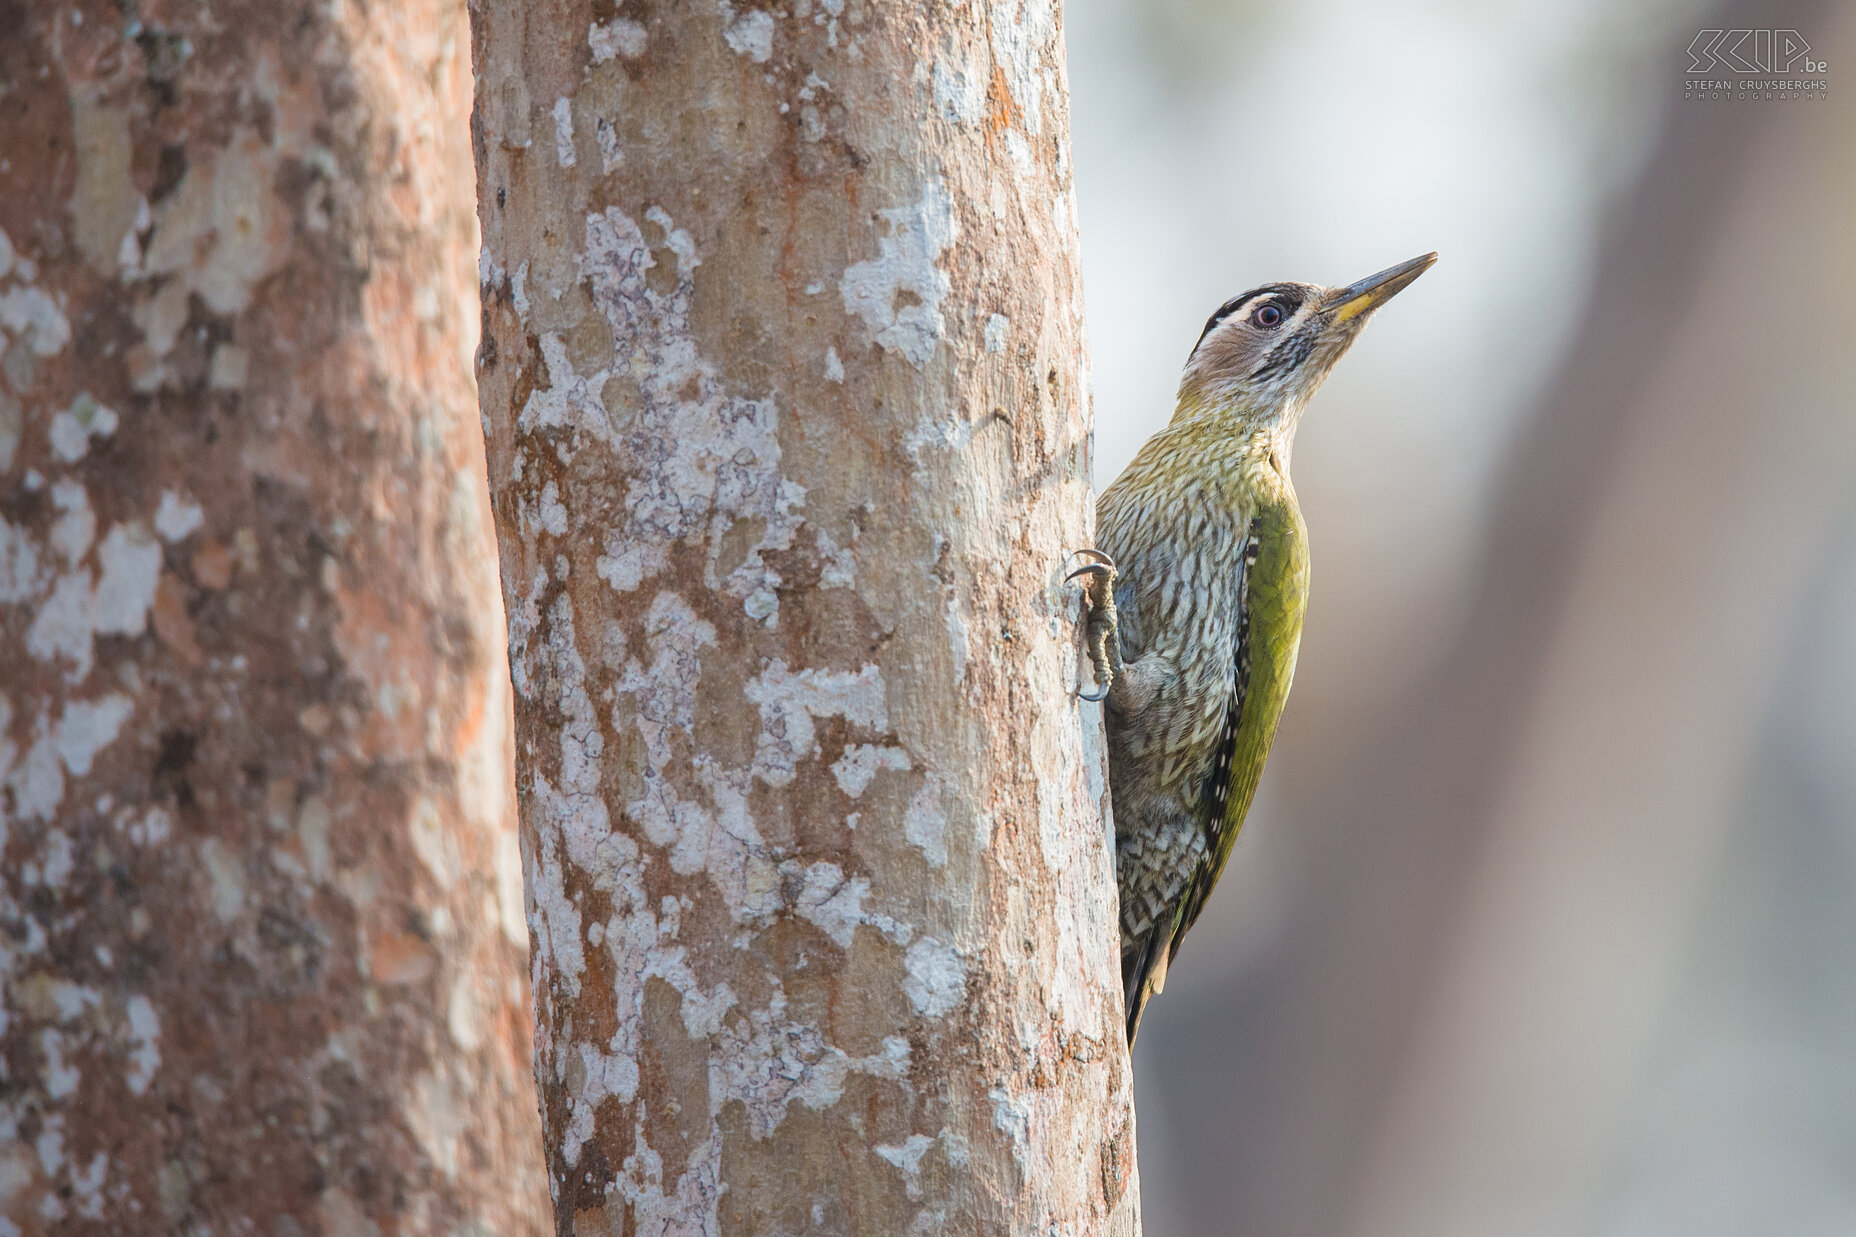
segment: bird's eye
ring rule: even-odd
[[[1252,320],[1261,327],[1270,328],[1277,326],[1283,319],[1283,313],[1280,307],[1272,303],[1266,303],[1255,310],[1252,316]]]

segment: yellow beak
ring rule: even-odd
[[[1322,311],[1333,313],[1335,322],[1346,322],[1377,307],[1410,284],[1436,261],[1437,253],[1431,252],[1386,269],[1343,288],[1334,290],[1323,302]]]

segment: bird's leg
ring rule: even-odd
[[[1117,633],[1118,618],[1113,595],[1116,570],[1112,559],[1100,550],[1078,550],[1071,558],[1085,558],[1085,563],[1066,575],[1066,583],[1087,577],[1084,595],[1087,608],[1085,623],[1086,648],[1091,662],[1096,688],[1093,692],[1078,690],[1079,699],[1095,702],[1106,698],[1121,667]]]

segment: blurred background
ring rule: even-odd
[[[1239,1233],[1289,1237],[1856,1234],[1856,361],[1856,119],[1841,75],[1856,49],[1856,6],[1819,3],[1472,4],[1464,0],[1068,0],[1066,18],[1097,422],[1096,483],[1106,485],[1170,412],[1178,368],[1206,315],[1230,294],[1275,278],[1340,284],[1433,248],[1441,262],[1382,315],[1320,395],[1302,427],[1294,472],[1313,540],[1316,578],[1295,692],[1258,802],[1221,888],[1145,1021],[1137,1058],[1141,1167],[1148,1237]],[[1702,28],[1798,30],[1828,67],[1826,99],[1683,98],[1689,46]]]

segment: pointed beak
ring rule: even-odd
[[[1346,322],[1373,310],[1411,283],[1437,260],[1437,253],[1431,252],[1391,267],[1330,293],[1322,305],[1323,312],[1332,312],[1336,322]]]

